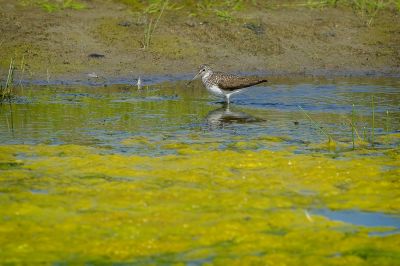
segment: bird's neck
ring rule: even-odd
[[[207,73],[202,76],[202,80],[203,84],[206,84],[210,78],[212,74],[212,71],[208,71]]]

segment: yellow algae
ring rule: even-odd
[[[313,208],[350,209],[397,214],[400,207],[399,154],[392,149],[364,157],[361,151],[347,152],[339,159],[319,154],[295,154],[290,150],[254,150],[262,140],[248,141],[237,139],[234,145],[221,149],[217,140],[193,144],[171,141],[152,142],[144,138],[135,138],[123,141],[124,145],[159,145],[178,152],[175,154],[155,157],[108,153],[103,150],[76,145],[49,146],[9,145],[0,146],[0,162],[18,162],[18,167],[0,168],[0,261],[7,263],[23,263],[29,261],[45,263],[136,263],[140,265],[176,264],[236,265],[393,265],[399,261],[400,234],[372,237],[369,232],[390,230],[382,227],[366,228],[329,219],[306,211]]]

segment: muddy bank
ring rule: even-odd
[[[86,1],[87,8],[80,10],[63,10],[49,13],[36,6],[22,6],[10,0],[2,0],[0,7],[0,62],[2,77],[6,71],[11,57],[15,57],[17,68],[24,57],[26,78],[47,79],[81,77],[93,72],[104,77],[189,73],[193,72],[201,63],[209,63],[222,70],[250,72],[259,71],[271,74],[294,73],[301,74],[344,75],[351,73],[358,75],[395,74],[400,72],[400,18],[398,13],[388,10],[380,12],[371,26],[367,26],[364,18],[357,16],[351,8],[326,8],[322,9],[296,8],[259,9],[249,8],[233,13],[233,19],[227,21],[215,16],[190,16],[185,10],[166,10],[154,33],[150,48],[143,49],[143,37],[146,24],[143,14],[122,4],[108,1]],[[93,53],[105,56],[89,57]]]

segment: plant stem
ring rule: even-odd
[[[14,62],[13,57],[10,62],[7,78],[6,82],[5,89],[7,89],[12,86],[11,85],[13,82],[13,76],[14,66]]]
[[[5,100],[3,99],[11,96],[13,79],[14,79],[13,74],[14,76],[14,59],[12,58],[10,62],[8,73],[6,81],[5,86],[1,91],[1,101]]]
[[[354,105],[353,103],[352,108],[351,124],[352,132],[352,147],[354,151],[355,147],[355,132],[354,128],[355,130],[354,126],[355,116],[354,118],[355,114]]]
[[[153,34],[161,17],[164,11],[164,10],[168,3],[168,0],[166,0],[163,5],[158,17],[157,18],[154,24],[153,29],[151,32],[151,36]]]
[[[47,67],[46,74],[46,80],[49,85],[50,82],[50,75],[49,70]]]
[[[18,84],[18,86],[21,86],[22,81],[25,70],[25,56],[23,55],[20,67],[21,72],[20,74],[20,78]]]
[[[389,121],[389,112],[387,109],[386,114],[386,132],[388,133],[390,131],[389,126],[390,122]]]
[[[159,21],[162,16],[165,9],[168,3],[168,0],[164,1],[163,5],[157,18],[155,21],[151,17],[149,24],[146,26],[144,34],[144,40],[143,49],[145,49],[149,47],[150,45],[152,36],[154,32],[155,31]]]
[[[305,115],[313,124],[316,128],[320,130],[328,139],[329,143],[333,142],[334,141],[330,134],[329,134],[324,130],[323,129],[318,123],[311,118],[301,106],[298,106],[298,107]]]
[[[363,130],[363,138],[365,142],[367,139],[366,132],[366,128],[364,125]]]
[[[373,95],[371,100],[372,110],[372,125],[371,138],[372,146],[374,146],[374,139],[375,123],[375,110],[374,101],[374,97]]]

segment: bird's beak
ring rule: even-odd
[[[186,83],[188,84],[185,85],[188,85],[199,77],[200,73],[200,70],[194,77],[193,79]]]

